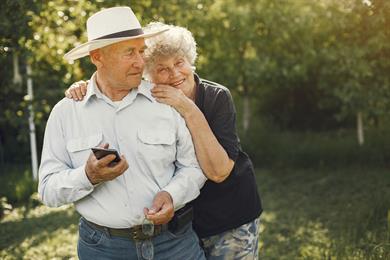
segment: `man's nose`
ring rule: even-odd
[[[144,58],[142,54],[138,52],[136,55],[135,59],[134,66],[139,68],[143,68],[145,63]]]

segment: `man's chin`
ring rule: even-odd
[[[140,76],[139,80],[137,80],[135,84],[137,85],[135,86],[139,86],[141,83],[142,78]]]
[[[128,86],[131,88],[138,87],[141,83],[142,78],[140,77],[138,78],[133,78],[128,81]]]

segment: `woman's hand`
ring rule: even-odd
[[[234,166],[234,161],[230,159],[227,153],[223,147],[218,141],[210,127],[203,113],[190,98],[189,98],[179,89],[166,85],[156,84],[154,88],[151,91],[154,98],[159,102],[167,104],[173,107],[182,115],[191,134],[197,158],[205,176],[209,179],[217,183],[224,181],[230,174]]]
[[[89,81],[80,81],[73,83],[65,92],[65,96],[76,101],[80,101],[83,100],[83,99],[86,94]]]
[[[193,101],[184,94],[182,90],[173,87],[168,85],[159,84],[155,84],[151,91],[152,95],[158,102],[166,104],[171,106],[181,114],[184,118],[190,114],[193,109],[195,105]]]

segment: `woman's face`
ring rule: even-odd
[[[176,56],[172,57],[158,57],[155,62],[155,63],[151,69],[151,76],[153,83],[160,84],[164,84],[169,85],[178,89],[181,89],[186,96],[191,98],[194,90],[195,84],[193,70],[191,65],[185,57],[181,56]]]

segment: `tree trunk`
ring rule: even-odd
[[[2,135],[0,130],[0,168],[3,168],[4,164],[5,166],[4,151],[4,146],[2,142]]]
[[[247,93],[244,93],[243,98],[243,129],[245,133],[246,133],[249,127],[250,123],[251,110],[250,109],[250,99]]]
[[[13,73],[14,71],[13,78],[13,83],[16,84],[21,84],[22,82],[22,78],[20,73],[19,66],[18,54],[14,51],[13,54]]]
[[[364,134],[363,123],[363,119],[362,112],[358,112],[357,115],[357,133],[358,143],[361,147],[364,143]]]
[[[36,140],[36,135],[34,119],[34,112],[32,103],[34,98],[33,95],[33,89],[32,72],[31,67],[27,62],[27,69],[26,67],[27,77],[27,92],[29,99],[29,118],[28,118],[30,134],[30,141],[31,159],[32,167],[33,179],[36,180],[38,179],[38,160]]]
[[[247,81],[245,66],[241,66],[237,83],[238,83],[239,89],[242,89],[243,105],[242,125],[244,133],[246,133],[249,128],[250,124],[251,111],[250,104],[249,89],[249,85]],[[240,63],[243,64],[245,63],[245,58],[244,58],[246,47],[247,49],[247,42],[242,43],[242,44],[238,50],[239,54]]]

